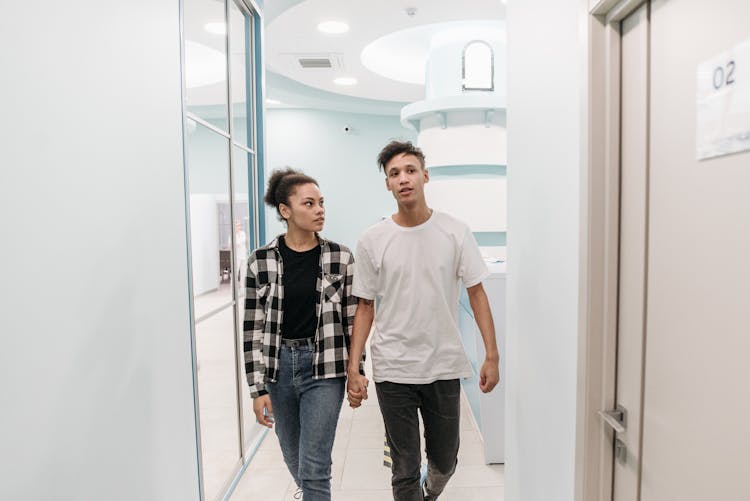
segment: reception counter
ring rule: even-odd
[[[504,434],[505,420],[505,262],[487,264],[491,275],[484,280],[483,284],[489,300],[495,326],[497,343],[500,354],[500,382],[491,393],[485,394],[480,391],[478,385],[478,374],[485,357],[484,344],[470,307],[466,290],[462,288],[459,304],[459,326],[463,344],[472,366],[473,376],[462,381],[462,387],[469,402],[472,414],[483,438],[485,459],[486,464],[505,462],[505,438]]]

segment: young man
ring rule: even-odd
[[[458,305],[459,281],[466,286],[471,305],[484,342],[487,356],[481,367],[479,385],[482,392],[490,392],[499,381],[499,356],[489,304],[481,282],[489,274],[469,227],[451,216],[430,209],[425,201],[424,186],[429,180],[422,151],[410,143],[393,141],[381,151],[377,161],[386,175],[386,185],[398,204],[397,213],[367,229],[358,242],[352,293],[359,298],[351,341],[349,361],[359,361],[374,320],[375,326],[371,348],[374,380],[392,460],[392,488],[395,501],[436,500],[455,470],[459,445],[460,378],[471,377],[472,370],[461,343],[458,327]],[[367,381],[355,362],[349,362],[347,394],[351,407],[358,407],[367,396]],[[421,459],[418,411],[422,414],[428,463],[424,493],[420,484]],[[376,296],[378,300],[377,317],[373,306]]]

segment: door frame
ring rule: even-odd
[[[612,498],[614,451],[614,433],[601,422],[598,411],[615,407],[618,296],[620,175],[620,109],[621,103],[620,80],[621,21],[647,0],[589,0],[587,26],[587,87],[586,142],[582,172],[580,280],[577,415],[575,472],[575,501],[604,501]]]

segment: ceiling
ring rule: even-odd
[[[281,104],[266,104],[270,107],[303,107],[345,109],[349,111],[397,114],[403,104],[424,99],[423,75],[431,37],[444,27],[473,22],[502,21],[505,16],[504,0],[405,0],[272,0],[266,4],[265,56],[267,73],[266,94],[268,98],[278,100]],[[349,32],[330,36],[317,30],[317,25],[324,21],[342,21],[349,25]],[[331,62],[331,68],[302,68],[299,59],[325,59]],[[356,85],[340,86],[333,83],[336,77],[350,77],[356,79]]]

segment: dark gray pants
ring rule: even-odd
[[[436,381],[429,384],[400,384],[388,382],[376,383],[376,391],[384,421],[392,462],[392,486],[394,501],[423,501],[423,495],[419,484],[421,460],[419,425],[417,410],[421,413],[425,431],[425,445],[428,464],[426,491],[432,497],[440,494],[455,470],[459,445],[460,403],[460,383],[458,379]]]

